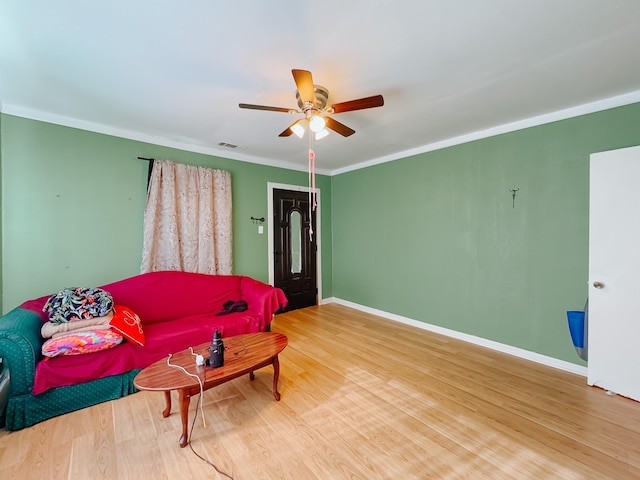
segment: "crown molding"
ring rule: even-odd
[[[9,104],[0,105],[0,112],[6,114],[68,127],[142,142],[162,146],[234,160],[290,170],[307,172],[306,167],[286,162],[271,160],[218,148],[198,145],[163,137],[92,122]],[[324,175],[330,175],[330,170],[316,169],[316,173]]]
[[[432,143],[419,147],[392,154],[331,171],[331,176],[365,168],[384,163],[465,143],[498,135],[580,116],[640,102],[640,90],[625,94],[553,112],[510,123]]]
[[[477,140],[584,115],[640,102],[640,90],[625,94],[529,118],[466,134],[362,162],[346,167],[333,170],[317,169],[317,174],[332,176],[373,166]],[[297,171],[307,172],[306,167],[295,164],[253,156],[218,148],[197,145],[168,138],[77,119],[9,104],[3,104],[0,99],[0,112],[7,114],[69,127],[187,151],[220,157],[244,162]]]

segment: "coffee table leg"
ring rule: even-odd
[[[168,391],[164,391],[165,399],[165,409],[162,413],[163,417],[165,418],[169,416],[171,412],[171,395],[170,391],[166,390]]]
[[[273,388],[274,396],[276,401],[280,401],[280,394],[278,391],[279,368],[279,360],[277,355],[276,355],[273,360],[274,375]]]
[[[182,424],[182,434],[179,440],[179,444],[182,449],[188,444],[188,412],[190,401],[190,397],[187,391],[182,388],[179,392],[179,405],[180,413]]]

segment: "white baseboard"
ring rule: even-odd
[[[490,340],[420,321],[383,311],[372,308],[334,297],[322,299],[321,304],[335,303],[359,310],[363,312],[371,314],[446,336],[467,342],[524,359],[572,373],[587,377],[587,367],[511,346]]]

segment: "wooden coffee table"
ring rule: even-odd
[[[198,375],[203,384],[204,391],[248,373],[252,381],[255,377],[253,371],[272,364],[274,368],[273,393],[276,400],[281,400],[277,387],[279,374],[279,364],[278,355],[286,346],[288,342],[286,335],[274,332],[262,332],[224,338],[224,366],[216,368],[196,365],[195,358],[188,348],[171,356],[170,361],[172,365],[180,365],[192,374]],[[166,406],[162,414],[165,418],[171,414],[171,390],[177,390],[179,394],[179,407],[182,423],[182,434],[179,440],[180,447],[185,447],[188,443],[188,412],[191,396],[200,393],[200,383],[180,369],[167,365],[167,358],[163,358],[142,370],[134,379],[134,384],[139,390],[164,391]],[[194,354],[199,354],[208,359],[210,342],[193,347]]]

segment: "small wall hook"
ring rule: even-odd
[[[515,202],[516,192],[519,191],[519,188],[516,188],[515,185],[510,189],[508,191],[512,193],[512,208],[515,208]]]
[[[265,219],[264,217],[257,218],[252,216],[250,217],[253,223],[264,223]]]

